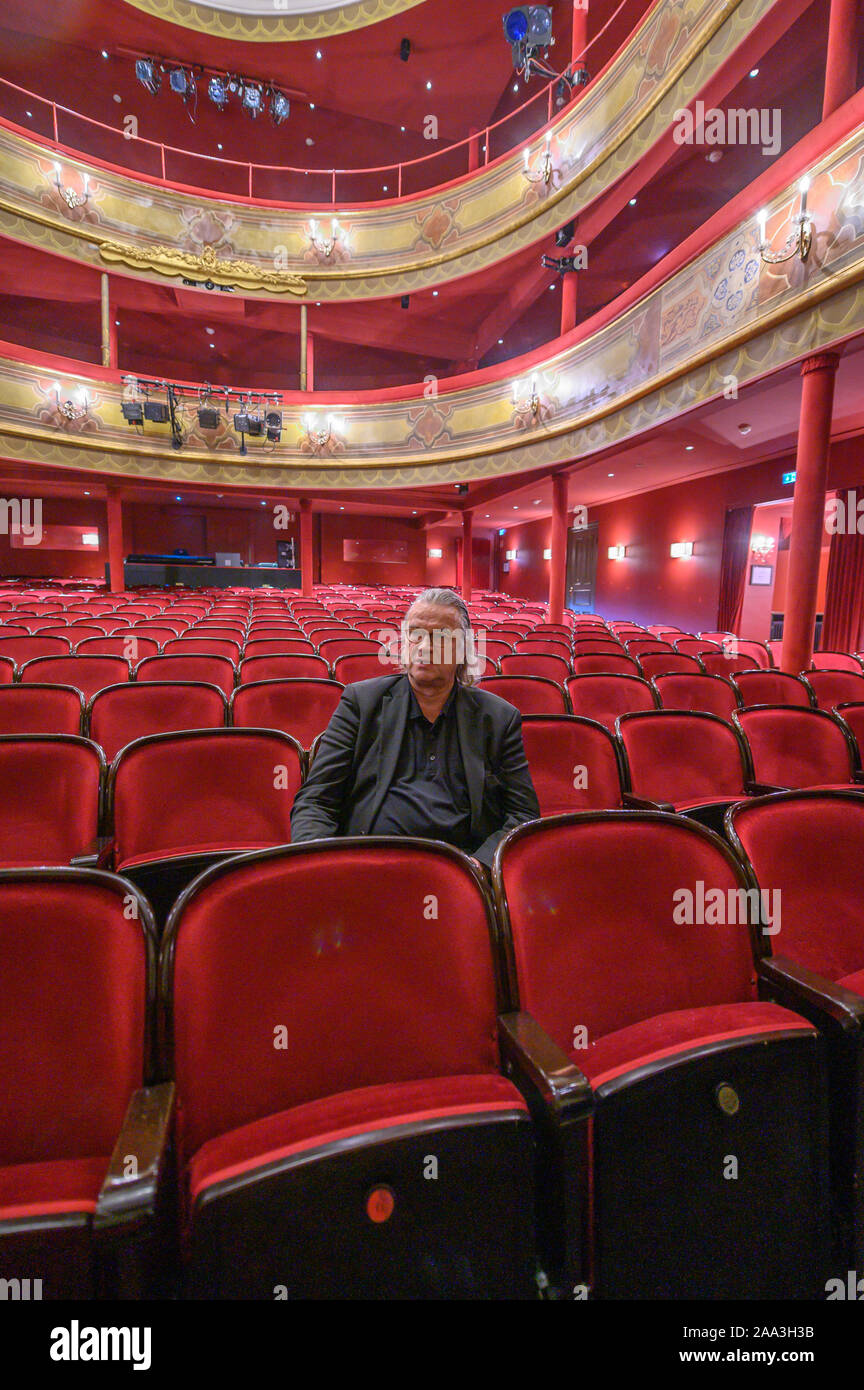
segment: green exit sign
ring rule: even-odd
[[[796,471],[791,471],[783,474],[782,477],[782,485],[794,485],[797,475]]]

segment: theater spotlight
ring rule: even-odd
[[[270,109],[270,114],[273,124],[277,126],[289,118],[290,110],[290,101],[281,91],[273,90],[271,94]]]
[[[235,431],[241,434],[245,434],[249,432],[249,416],[245,410],[240,412],[235,413],[233,419],[233,424]]]
[[[575,219],[571,219],[569,222],[557,230],[555,236],[555,244],[560,248],[566,247],[572,240],[575,234]]]
[[[216,430],[219,426],[221,417],[218,407],[204,404],[198,407],[197,414],[199,425],[202,429],[211,430]]]
[[[272,410],[267,413],[266,418],[267,438],[269,442],[277,443],[281,441],[282,423],[282,414],[280,411]]]
[[[514,51],[514,62],[518,67],[530,51],[537,48],[548,48],[552,42],[552,14],[550,6],[540,5],[530,5],[513,8],[503,18],[504,32]]]
[[[261,414],[247,414],[247,433],[252,437],[259,437],[263,435],[265,430],[265,425]]]
[[[144,59],[137,59],[135,66],[136,75],[138,79],[152,95],[156,95],[159,89],[161,81],[160,72],[154,60]]]
[[[170,416],[169,407],[165,403],[147,400],[144,405],[144,418],[148,421],[155,423],[163,424],[168,423]]]
[[[253,84],[249,85],[244,84],[242,88],[241,103],[243,108],[255,120],[262,110],[263,92],[261,87]]]
[[[130,424],[142,424],[144,416],[142,403],[138,401],[124,401],[121,408],[124,419]]]
[[[182,68],[173,69],[169,74],[169,85],[171,90],[177,94],[185,98],[194,87],[194,79]]]
[[[222,111],[227,105],[229,100],[229,94],[228,85],[226,79],[220,76],[214,76],[210,78],[208,86],[208,94],[212,102]]]

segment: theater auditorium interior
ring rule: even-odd
[[[0,51],[0,1297],[100,1306],[315,1300],[508,1301],[815,1304],[864,1297],[864,12],[862,0],[563,0],[517,7],[481,0],[2,0]]]

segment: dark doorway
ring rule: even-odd
[[[566,582],[566,607],[575,612],[591,612],[594,608],[596,584],[598,551],[598,522],[568,531]]]

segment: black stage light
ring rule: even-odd
[[[165,403],[147,400],[144,406],[144,418],[151,422],[163,424],[168,422],[170,418],[170,413],[169,408]]]
[[[143,423],[143,407],[141,402],[131,402],[127,401],[122,403],[122,411],[124,419],[130,424],[139,424]]]
[[[220,422],[220,412],[218,408],[211,406],[200,406],[197,412],[199,426],[204,429],[211,430],[218,429]]]
[[[239,433],[244,434],[249,432],[249,415],[244,411],[234,414],[233,421],[234,429]]]
[[[583,64],[573,71],[570,77],[571,86],[586,86],[590,81],[590,75],[586,66]]]
[[[244,84],[242,90],[242,106],[253,119],[256,119],[262,108],[263,92],[260,86],[252,85],[248,85]]]
[[[278,126],[289,117],[290,111],[290,103],[288,98],[281,92],[274,90],[271,95],[270,110],[270,114],[274,125]]]
[[[411,53],[411,41],[407,38],[402,38],[400,46],[400,57],[403,62],[407,62]]]
[[[461,495],[466,495],[469,491],[469,487],[467,483],[461,483],[455,485],[457,492]]]
[[[572,220],[557,230],[555,236],[555,245],[562,248],[567,246],[573,238],[575,231],[575,220]]]
[[[283,417],[281,411],[271,410],[266,414],[266,423],[268,430],[273,429],[281,431],[282,427]]]
[[[208,93],[211,100],[220,110],[224,109],[228,102],[229,98],[227,83],[225,78],[218,76],[214,76],[210,78],[208,86]]]
[[[264,432],[264,422],[261,416],[256,414],[249,414],[247,417],[247,433],[252,437],[261,436]]]
[[[148,59],[137,59],[135,66],[136,76],[152,95],[156,95],[159,89],[161,79],[159,71],[155,63]]]

